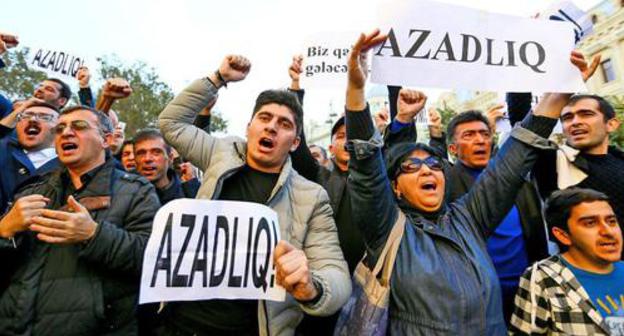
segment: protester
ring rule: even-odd
[[[0,213],[4,213],[13,199],[15,188],[33,176],[43,174],[58,168],[59,164],[53,144],[54,139],[53,128],[57,125],[59,113],[57,107],[43,102],[37,102],[33,100],[21,105],[19,109],[11,113],[16,116],[16,124],[0,126],[0,164],[2,171],[0,175]],[[16,138],[9,136],[14,129],[16,133]]]
[[[348,59],[348,84],[346,102],[347,135],[351,157],[349,164],[351,196],[354,220],[360,228],[365,239],[367,250],[366,264],[372,268],[397,217],[398,211],[403,211],[408,219],[393,271],[389,308],[389,334],[402,334],[497,335],[506,332],[501,303],[501,295],[495,270],[487,254],[486,240],[510,210],[526,175],[534,165],[538,150],[548,145],[543,138],[550,133],[569,95],[548,95],[535,110],[511,136],[480,178],[466,195],[448,206],[444,206],[445,182],[442,160],[431,148],[423,144],[403,143],[395,146],[388,151],[385,165],[382,160],[379,135],[375,135],[373,122],[364,97],[366,73],[361,65],[361,55],[385,39],[378,30],[369,35],[362,34],[354,46]],[[423,108],[423,101],[412,95],[399,95],[399,105],[414,112]]]
[[[363,239],[358,229],[352,221],[352,212],[348,182],[348,170],[349,154],[345,148],[346,136],[344,117],[340,117],[333,125],[331,129],[331,142],[329,149],[332,155],[331,163],[334,168],[330,170],[317,162],[306,143],[305,131],[301,133],[301,144],[291,155],[293,166],[297,172],[309,180],[320,184],[327,192],[333,212],[333,216],[336,223],[340,247],[347,263],[350,275],[352,274],[356,266],[363,256],[365,248]],[[326,317],[306,315],[296,331],[297,335],[323,335],[332,333],[338,318],[338,314]],[[299,101],[303,102],[305,91],[301,89],[299,81],[303,68],[303,56],[294,56],[293,61],[289,68],[289,75],[291,79],[289,90],[297,94]]]
[[[522,278],[515,302],[515,307],[509,333],[515,335],[547,335],[555,334],[578,335],[623,335],[624,329],[624,262],[620,261],[622,246],[622,233],[608,196],[603,193],[589,189],[569,188],[553,193],[547,202],[546,217],[553,236],[556,238],[562,253],[542,261],[527,269]]]
[[[322,166],[329,169],[330,163],[331,162],[328,158],[327,151],[323,147],[313,144],[308,146],[308,150],[309,149],[311,154],[318,163]]]
[[[595,95],[575,95],[562,112],[561,121],[568,146],[561,147],[558,151],[552,150],[544,152],[534,170],[541,193],[546,198],[552,191],[570,186],[593,189],[605,193],[611,200],[620,225],[624,222],[624,194],[621,187],[624,183],[624,151],[614,146],[609,146],[609,135],[619,127],[620,123],[611,104],[603,98]],[[557,157],[564,158],[565,164],[557,163]]]
[[[515,200],[514,205],[488,239],[486,244],[488,253],[491,258],[499,278],[502,294],[505,321],[509,321],[513,307],[513,300],[518,287],[520,277],[529,265],[548,256],[548,250],[545,225],[542,216],[541,201],[537,192],[532,183],[527,181],[522,185]],[[444,173],[447,185],[447,200],[450,204],[465,195],[473,186],[475,182],[484,171],[491,159],[493,144],[493,132],[488,119],[480,111],[468,111],[459,114],[452,118],[447,127],[448,141],[448,148],[457,160],[455,164]]]
[[[195,178],[183,183],[172,168],[173,162],[171,148],[165,141],[161,133],[155,129],[145,129],[140,131],[135,135],[134,144],[134,160],[136,163],[136,172],[144,177],[154,185],[160,201],[163,205],[174,199],[185,198],[195,198],[199,187],[199,181]]]
[[[7,335],[42,334],[77,335],[108,334],[137,334],[137,324],[135,314],[143,251],[151,230],[152,220],[159,206],[158,200],[151,184],[143,178],[114,169],[113,162],[104,155],[112,129],[110,122],[102,113],[87,107],[77,106],[63,111],[55,128],[55,147],[64,168],[39,178],[20,191],[12,208],[0,221],[0,249],[18,261],[18,268],[12,275],[10,285],[0,297],[0,334]]]
[[[318,186],[300,177],[292,168],[288,154],[299,146],[302,121],[301,107],[293,95],[282,91],[265,91],[259,95],[247,131],[247,141],[232,137],[217,139],[193,125],[196,116],[215,96],[218,89],[230,82],[240,81],[246,77],[250,68],[250,62],[242,56],[227,56],[217,71],[205,78],[194,82],[174,99],[159,116],[159,123],[166,140],[184,157],[205,172],[197,198],[203,199],[237,200],[265,204],[277,211],[282,239],[275,250],[276,281],[288,292],[285,302],[270,302],[250,300],[215,300],[171,303],[167,305],[168,314],[162,334],[192,334],[285,335],[292,334],[300,319],[303,311],[316,315],[331,315],[344,304],[350,292],[350,283],[346,264],[342,256],[327,194]]]
[[[124,170],[130,172],[134,172],[136,168],[136,163],[134,153],[134,145],[133,140],[125,140],[121,147],[119,154],[118,152],[119,157],[117,158],[121,163],[124,168]]]

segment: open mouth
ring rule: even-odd
[[[78,145],[76,143],[70,142],[65,142],[61,144],[61,148],[64,155],[68,155],[72,153],[78,149]]]
[[[157,169],[156,167],[152,166],[144,166],[141,168],[141,172],[143,173],[150,174],[156,171]]]
[[[259,142],[260,147],[265,149],[268,150],[272,150],[275,146],[274,140],[270,138],[266,137],[262,137]]]
[[[35,136],[40,134],[41,130],[41,129],[38,125],[34,124],[30,124],[26,127],[25,132],[25,134],[29,136]]]
[[[487,154],[487,150],[483,149],[478,149],[480,150],[476,150],[472,153],[474,153],[474,155],[478,155],[482,156]]]
[[[437,189],[437,183],[436,183],[432,181],[428,181],[421,184],[420,187],[422,190],[429,191],[436,191]]]
[[[606,242],[600,242],[597,244],[601,247],[608,248],[617,248],[618,244],[616,241],[610,241]]]
[[[577,130],[573,130],[570,134],[573,136],[575,136],[584,135],[588,133],[586,130],[578,129]]]

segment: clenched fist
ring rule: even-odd
[[[404,88],[400,90],[399,95],[397,101],[397,106],[398,110],[396,118],[398,122],[405,123],[409,123],[413,122],[414,118],[424,107],[427,100],[427,96],[423,93],[419,91]]]
[[[282,286],[291,295],[298,301],[308,301],[312,300],[318,295],[318,291],[313,283],[311,273],[308,267],[308,261],[305,253],[301,250],[297,249],[286,241],[280,240],[276,247],[274,257],[274,263],[276,267],[276,276],[277,284]]]
[[[223,79],[226,83],[229,82],[236,82],[245,79],[249,72],[251,67],[250,61],[246,58],[242,56],[238,55],[228,55],[222,62],[219,68],[219,73]]]

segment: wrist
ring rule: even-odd
[[[395,120],[403,124],[409,124],[413,122],[414,120],[414,118],[412,116],[411,118],[407,116],[399,114],[396,115]]]
[[[211,82],[214,87],[218,89],[224,86],[222,81],[221,80],[217,75],[216,72],[207,76],[206,79]]]

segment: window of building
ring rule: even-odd
[[[607,83],[614,81],[616,79],[616,75],[612,60],[611,59],[607,59],[601,63],[601,67],[603,75],[604,82]]]

